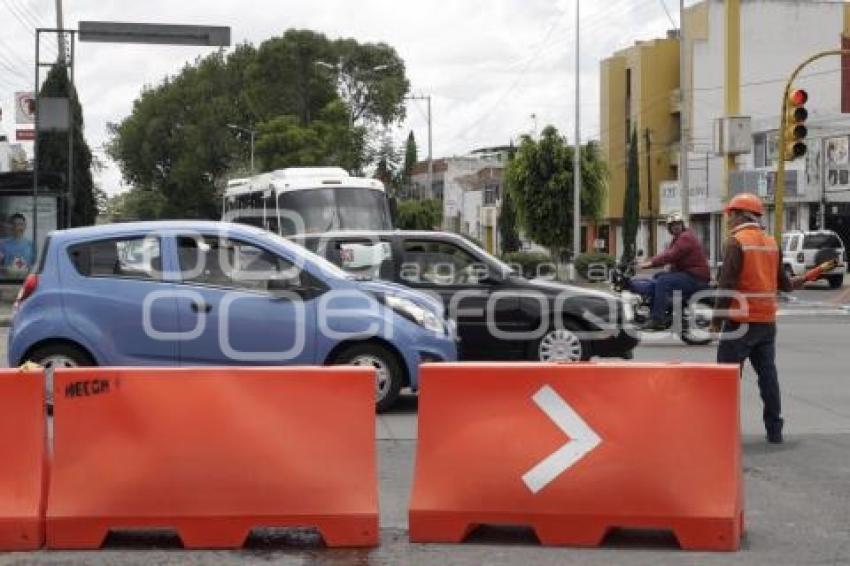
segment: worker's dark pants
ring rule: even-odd
[[[742,371],[745,360],[749,359],[758,377],[758,385],[764,405],[763,418],[767,432],[782,431],[783,421],[781,414],[781,397],[775,360],[776,323],[748,323],[744,334],[736,338],[727,338],[729,332],[739,330],[740,324],[728,321],[724,323],[717,354],[717,362],[741,364]]]

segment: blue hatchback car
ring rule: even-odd
[[[117,224],[52,232],[47,240],[34,272],[26,279],[17,299],[9,335],[8,355],[10,367],[30,360],[46,367],[108,366],[289,365],[347,364],[373,366],[376,371],[376,406],[384,411],[395,402],[402,387],[418,388],[418,364],[428,361],[451,361],[456,359],[455,327],[445,319],[442,305],[428,296],[397,285],[355,281],[333,264],[274,234],[245,225],[218,222],[172,221]]]

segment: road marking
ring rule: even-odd
[[[534,495],[575,464],[601,443],[601,439],[573,409],[554,389],[547,385],[541,388],[532,398],[537,405],[569,438],[566,444],[545,458],[521,477],[527,487]]]
[[[833,307],[831,308],[803,308],[781,309],[777,310],[777,316],[783,317],[806,316],[846,316],[850,315],[850,310],[846,307]]]

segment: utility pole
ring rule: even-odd
[[[680,102],[680,140],[679,171],[678,180],[681,203],[681,211],[686,227],[690,222],[689,191],[689,101],[687,88],[690,84],[688,73],[688,56],[685,25],[685,13],[684,0],[680,0],[680,21],[679,38],[680,76],[679,98]],[[655,235],[655,226],[651,226],[651,234]]]
[[[580,36],[579,30],[580,16],[580,0],[576,0],[576,23],[575,68],[575,139],[574,162],[573,242],[572,275],[574,280],[576,276],[575,263],[581,251],[580,241],[581,233],[580,227],[581,209],[581,149],[580,126]]]
[[[56,0],[55,4],[57,25],[58,35],[57,33],[58,45],[58,50],[57,63],[65,63],[66,59],[66,46],[64,34],[63,10],[62,0]]]
[[[226,127],[234,131],[241,133],[248,133],[250,138],[250,171],[253,176],[255,174],[254,159],[255,151],[255,138],[257,131],[251,127],[245,127],[234,124],[226,124]]]
[[[649,224],[649,253],[650,257],[654,256],[656,252],[655,237],[655,221],[654,214],[653,191],[651,163],[651,131],[647,127],[645,131],[646,153],[647,172],[648,194]]]
[[[434,174],[433,167],[433,157],[432,134],[432,121],[431,98],[429,94],[427,98],[428,134],[428,194],[429,198],[433,196],[434,186],[433,178]]]
[[[726,0],[725,6],[725,114],[727,118],[738,115],[740,111],[740,40],[741,36],[740,13],[740,0]],[[726,203],[730,196],[730,175],[736,170],[736,159],[734,155],[725,155],[724,160],[724,176],[722,182],[723,191],[721,195],[721,202]],[[722,231],[725,237],[727,229],[726,216],[722,215]]]

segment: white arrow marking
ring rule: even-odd
[[[575,464],[601,443],[601,439],[573,409],[550,386],[546,385],[541,388],[532,398],[539,407],[570,439],[567,443],[544,459],[521,477],[529,489],[534,495]]]

